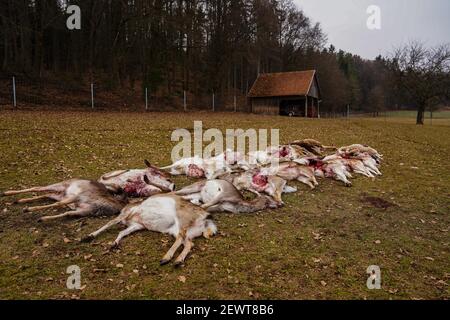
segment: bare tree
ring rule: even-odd
[[[435,101],[439,101],[448,99],[450,80],[450,44],[441,45],[434,48],[427,49],[422,42],[412,42],[405,46],[396,49],[390,60],[390,66],[395,80],[399,87],[406,91],[407,93],[417,106],[418,113],[417,116],[417,124],[424,125],[424,114],[426,107]]]

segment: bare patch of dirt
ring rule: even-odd
[[[362,202],[367,203],[376,208],[383,209],[387,209],[391,207],[396,207],[397,205],[393,203],[378,197],[373,197],[365,196],[364,198],[363,196]]]

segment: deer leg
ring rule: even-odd
[[[206,209],[217,204],[221,202],[221,197],[223,196],[219,194],[219,195],[216,196],[213,200],[208,203],[205,203],[205,204],[201,206],[201,208]]]
[[[189,194],[184,196],[185,195],[180,196],[185,200],[191,201],[192,200],[196,200],[194,201],[199,202],[201,198],[201,194],[199,193],[193,193]]]
[[[262,195],[256,190],[251,187],[250,187],[246,190],[254,194],[259,197],[260,196]],[[241,189],[237,189],[240,191],[241,191]]]
[[[174,243],[170,249],[169,249],[160,262],[160,264],[161,266],[166,264],[170,262],[172,259],[175,253],[182,244],[183,242],[183,237],[180,233],[176,238],[175,242]]]
[[[66,212],[62,214],[50,216],[42,217],[37,221],[41,222],[48,221],[66,217],[83,217],[89,215],[92,211],[93,210],[89,208],[87,209],[82,209],[71,211]]]
[[[273,196],[273,197],[275,200],[276,201],[280,203],[283,203],[282,196],[282,190],[276,190]]]
[[[46,195],[38,196],[30,198],[22,199],[17,200],[16,203],[19,204],[27,203],[32,202],[43,199],[48,199],[50,198],[52,194],[48,194]]]
[[[68,198],[63,200],[49,205],[24,208],[24,212],[34,212],[48,209],[53,208],[57,208],[61,207],[66,206],[76,201],[76,198],[74,197],[72,198]]]
[[[200,181],[202,182],[198,182],[190,186],[184,188],[174,193],[177,195],[184,196],[185,196],[197,193],[200,193],[206,183],[206,181]]]
[[[366,170],[359,169],[354,171],[356,172],[354,173],[360,174],[369,178],[374,178],[374,177],[371,173]]]
[[[130,171],[131,170],[122,170],[117,172],[114,174],[107,175],[109,174],[107,174],[101,177],[105,180],[108,180],[119,176],[124,174]]]
[[[283,193],[294,193],[298,191],[299,190],[295,187],[293,187],[286,185],[283,189]]]
[[[311,180],[315,186],[318,186],[319,184],[317,181],[316,177],[313,175],[312,174],[310,178]]]
[[[86,237],[82,239],[82,242],[90,242],[100,234],[104,232],[114,226],[122,222],[122,218],[123,217],[119,216],[118,217],[112,220],[102,227],[96,231],[90,234]]]
[[[13,190],[7,191],[2,194],[4,196],[9,196],[26,193],[39,192],[45,192],[60,193],[65,191],[65,184],[63,183],[59,183],[47,186],[34,187],[21,190]]]
[[[118,247],[120,243],[121,240],[125,237],[135,232],[145,229],[145,227],[141,225],[136,223],[137,224],[133,224],[126,229],[120,232],[118,236],[114,242],[113,247]]]
[[[183,264],[187,256],[191,250],[193,246],[193,243],[191,239],[185,238],[184,242],[184,246],[183,250],[180,254],[176,259],[175,262],[175,266],[179,266]]]
[[[336,174],[335,176],[335,180],[340,181],[344,183],[346,187],[351,187],[352,185],[352,184],[347,178],[345,175],[346,174]]]
[[[49,187],[32,187],[34,188],[30,188],[21,190],[13,190],[7,191],[3,193],[3,196],[9,196],[27,193],[40,192],[48,192],[57,191]],[[63,189],[62,191],[64,191]],[[59,190],[58,191],[59,193]]]
[[[220,205],[216,205],[212,206],[205,210],[208,212],[211,213],[217,212],[220,212],[224,211]]]
[[[312,189],[316,188],[315,187],[315,185],[307,178],[303,176],[300,176],[296,179],[300,182],[308,186]]]

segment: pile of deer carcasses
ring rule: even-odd
[[[313,189],[318,185],[316,178],[330,178],[341,182],[346,186],[351,186],[352,174],[359,174],[371,178],[381,175],[379,167],[383,157],[375,149],[359,144],[338,148],[323,145],[316,140],[306,139],[280,146],[270,147],[263,151],[251,152],[245,155],[229,150],[213,158],[205,159],[198,157],[183,159],[167,167],[158,168],[145,161],[147,168],[141,169],[116,171],[105,174],[97,181],[74,179],[43,187],[37,187],[16,191],[7,191],[2,195],[9,196],[26,193],[37,193],[41,195],[30,198],[17,200],[17,203],[27,203],[43,199],[55,200],[53,204],[23,208],[25,212],[33,212],[53,208],[69,207],[69,211],[57,215],[41,217],[40,222],[65,217],[105,216],[117,216],[103,227],[87,236],[83,241],[90,241],[106,230],[118,224],[124,224],[127,228],[120,232],[114,243],[114,247],[118,246],[122,238],[134,232],[145,229],[172,235],[176,239],[173,245],[161,260],[161,264],[170,263],[180,246],[184,248],[175,260],[175,265],[183,264],[193,245],[192,240],[200,235],[208,238],[217,232],[216,224],[208,217],[211,212],[250,213],[268,209],[275,209],[283,206],[282,194],[296,192],[297,188],[287,185],[291,181],[298,181]],[[170,178],[175,175],[185,175],[202,180],[177,191]],[[246,200],[243,195],[244,190],[256,195],[253,200]]]

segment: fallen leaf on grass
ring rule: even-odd
[[[180,282],[185,283],[186,281],[186,277],[184,276],[179,276],[178,279]]]
[[[398,289],[390,289],[389,292],[391,294],[396,294],[398,291]]]

